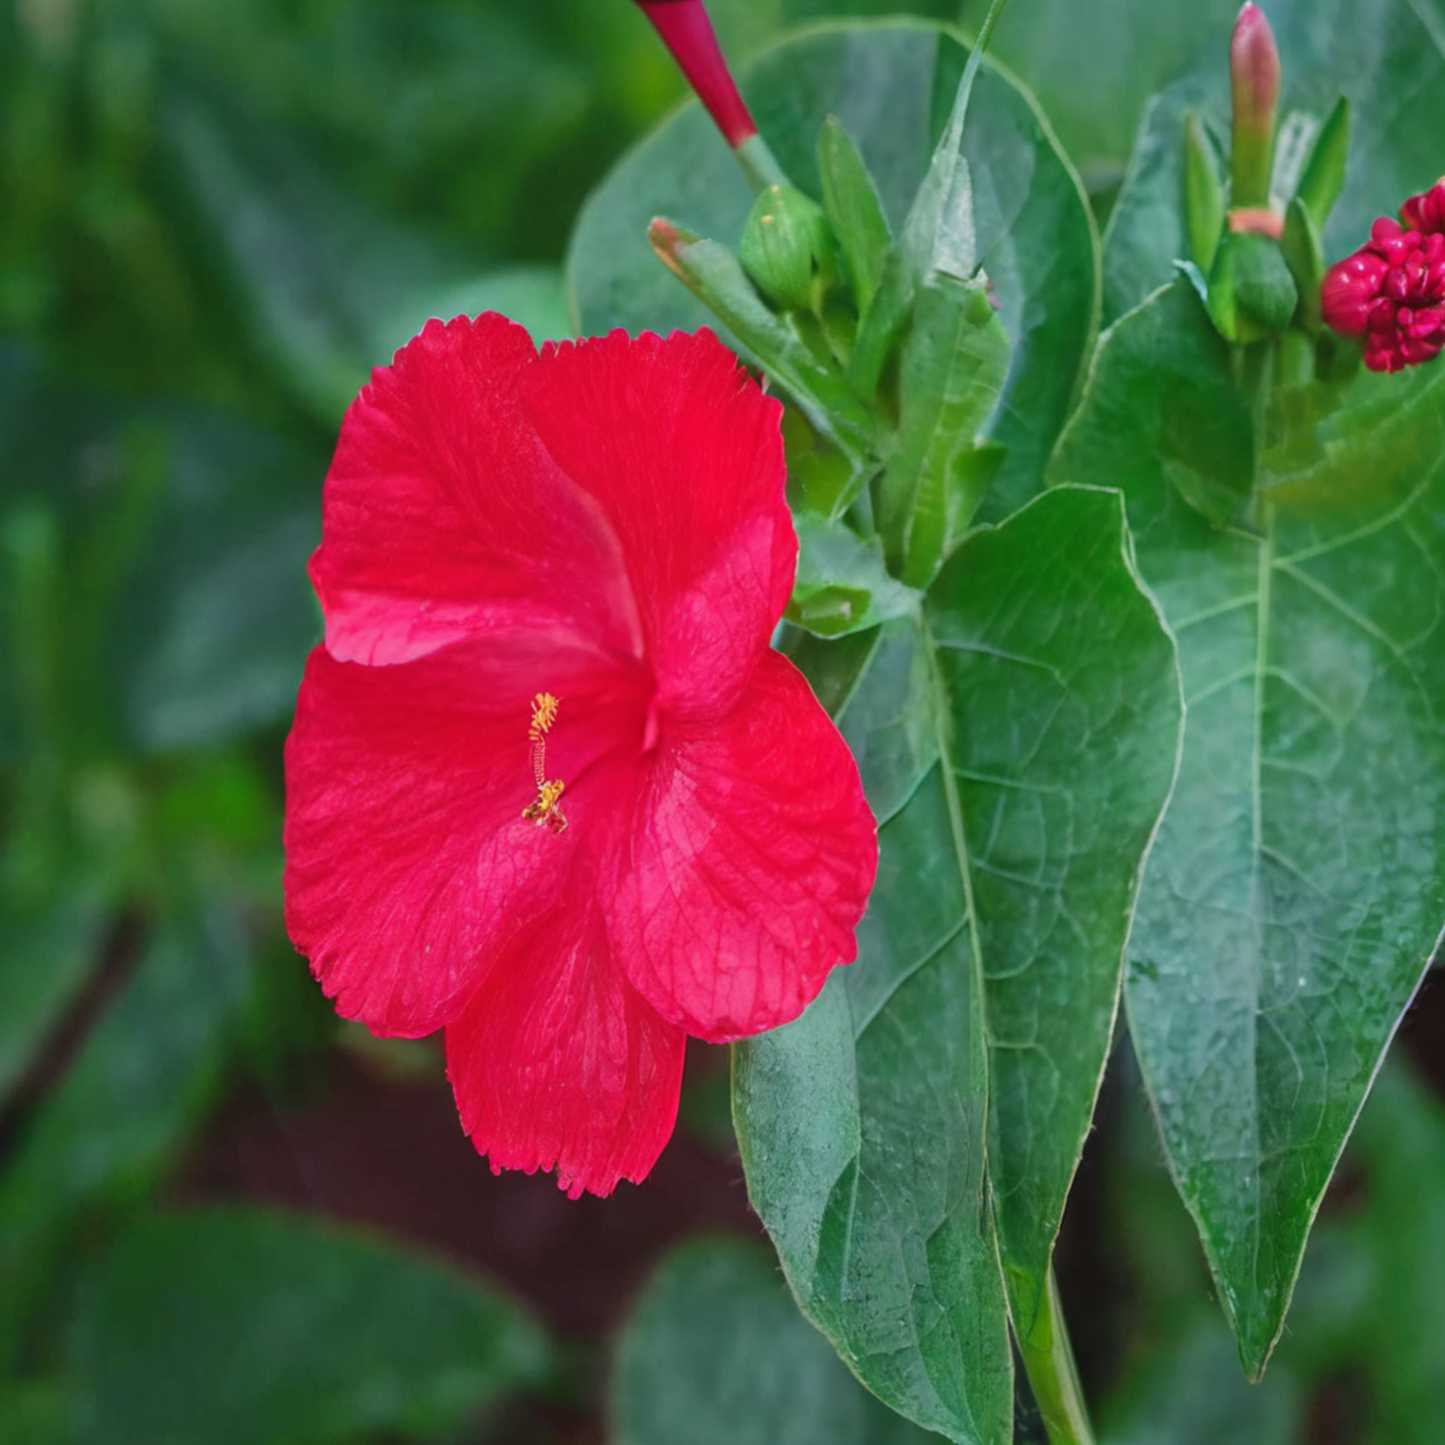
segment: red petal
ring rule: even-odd
[[[796,537],[786,503],[779,403],[767,398],[711,333],[629,336],[617,330],[606,337],[544,348],[541,360],[526,378],[527,413],[560,468],[597,500],[619,539],[664,706],[717,712],[730,707],[789,599],[796,559]]]
[[[795,667],[772,651],[765,653],[732,714],[716,724],[685,724],[664,734],[650,779],[641,794],[608,925],[613,946],[637,989],[666,1017],[701,1038],[723,1042],[792,1020],[815,997],[831,968],[856,956],[855,928],[862,915],[878,864],[876,830],[851,752]]]
[[[516,937],[446,1034],[448,1067],[464,1129],[496,1169],[557,1169],[559,1184],[573,1199],[585,1191],[607,1196],[622,1178],[639,1181],[649,1172],[671,1134],[678,1111],[685,1033],[664,1021],[635,991],[608,954],[605,935],[592,903],[574,893],[567,904]]]
[[[420,1036],[452,1019],[507,936],[562,895],[578,840],[588,832],[568,790],[563,799],[573,826],[559,836],[520,817],[535,795],[527,733],[530,695],[545,686],[564,696],[557,740],[570,720],[591,755],[615,743],[618,729],[640,732],[642,704],[629,708],[607,693],[617,687],[615,663],[555,650],[539,636],[534,659],[461,644],[408,664],[382,668],[338,662],[318,647],[310,658],[287,748],[286,903],[288,930],[342,1015],[361,1019],[377,1033]],[[570,781],[585,761],[563,748],[555,763],[549,748],[548,772]]]
[[[433,321],[384,368],[379,368],[348,412],[324,491],[322,543],[312,561],[311,574],[326,616],[326,645],[338,659],[384,663],[410,659],[457,639],[506,626],[574,627],[593,638],[634,653],[641,643],[616,545],[594,503],[561,475],[519,409],[518,381],[539,363],[526,330],[492,313],[475,320]]]

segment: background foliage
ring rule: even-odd
[[[899,1442],[924,1438],[858,1388],[789,1302],[744,1200],[719,1050],[691,1060],[683,1131],[644,1190],[569,1206],[547,1179],[493,1179],[462,1138],[428,1044],[381,1046],[336,1024],[284,938],[279,909],[280,740],[317,617],[302,568],[319,526],[319,488],[342,409],[366,376],[431,315],[501,308],[545,337],[572,327],[561,262],[586,193],[681,93],[669,60],[624,0],[345,0],[14,0],[0,8],[0,1126],[0,1440],[49,1442],[417,1440]],[[1128,1052],[1117,1055],[1060,1247],[1062,1283],[1090,1396],[1108,1441],[1430,1442],[1444,1355],[1445,1112],[1420,1060],[1440,1060],[1445,1011],[1429,987],[1363,1119],[1312,1242],[1288,1331],[1263,1385],[1245,1385],[1191,1226],[1170,1185]],[[1014,0],[996,52],[1033,90],[1105,222],[1149,95],[1207,54],[1217,69],[1234,4]],[[802,20],[880,12],[869,0],[715,0],[719,32],[739,60]],[[985,6],[916,3],[914,13],[976,24]]]

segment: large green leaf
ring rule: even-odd
[[[228,1208],[145,1217],[125,1231],[80,1290],[71,1343],[73,1440],[118,1445],[321,1445],[383,1430],[415,1434],[454,1425],[475,1409],[538,1378],[546,1360],[542,1333],[510,1301],[482,1283],[396,1246],[332,1224],[248,1209]]]
[[[986,65],[979,75],[961,146],[971,169],[979,258],[994,287],[1014,350],[1010,377],[990,434],[1010,449],[998,482],[996,515],[1037,491],[1043,461],[1063,422],[1095,326],[1095,237],[1079,184],[1029,94]],[[884,208],[897,232],[922,178],[952,103],[968,52],[952,33],[919,23],[818,27],[764,55],[744,72],[742,84],[761,130],[795,182],[817,196],[816,144],[824,117],[835,114],[857,141],[876,179]],[[711,315],[654,257],[645,239],[648,222],[660,213],[729,245],[737,245],[753,198],[741,173],[700,107],[690,104],[623,158],[585,207],[572,239],[567,270],[582,331],[692,329],[712,322]]]
[[[1276,409],[1258,447],[1260,499],[1252,525],[1217,529],[1186,499],[1182,458],[1203,474],[1248,491],[1255,444],[1247,415],[1231,396],[1229,357],[1188,284],[1178,280],[1107,332],[1082,405],[1055,457],[1058,480],[1115,484],[1125,492],[1142,570],[1179,638],[1189,717],[1181,773],[1141,890],[1126,988],[1130,1026],[1179,1187],[1196,1220],[1247,1369],[1257,1374],[1279,1334],[1313,1215],[1381,1056],[1445,921],[1445,699],[1445,367],[1385,378],[1362,372],[1339,397],[1305,388]]]
[[[801,1318],[767,1254],[749,1241],[720,1239],[696,1239],[674,1252],[661,1264],[619,1341],[610,1399],[613,1438],[617,1445],[807,1445],[924,1445],[937,1439],[889,1411],[849,1376],[825,1340]]]
[[[1213,40],[1216,63],[1223,54],[1238,7],[1234,0],[1097,0],[1082,6],[1075,0],[1010,0],[990,49],[1031,87],[1046,110],[1065,147],[1094,190],[1105,190],[1122,175],[1142,115],[1159,86],[1174,76],[1203,46]],[[982,23],[990,0],[963,0],[961,22],[974,29]]]
[[[1011,1404],[1006,1293],[1026,1347],[1051,1317],[1044,1294],[1052,1242],[1088,1124],[1114,1021],[1123,950],[1139,865],[1174,775],[1180,708],[1172,645],[1134,577],[1116,496],[1082,488],[1045,495],[1001,527],[972,533],[932,586],[923,621],[901,620],[841,644],[815,644],[799,657],[854,748],[881,831],[880,877],[860,931],[860,961],[837,974],[801,1021],[737,1047],[734,1108],[752,1200],[769,1229],[799,1301],[864,1382],[905,1415],[960,1442],[1006,1441]]]
[[[1283,73],[1281,142],[1277,152],[1276,189],[1284,200],[1291,194],[1306,147],[1342,94],[1351,100],[1350,152],[1344,188],[1323,232],[1326,257],[1335,260],[1362,245],[1375,216],[1394,213],[1406,196],[1429,187],[1444,166],[1439,139],[1445,127],[1445,21],[1429,15],[1417,0],[1379,0],[1365,7],[1347,0],[1275,0],[1266,8],[1281,50]],[[1193,110],[1227,147],[1230,111],[1226,25],[1220,24],[1218,44],[1202,54],[1197,68],[1163,92],[1151,107],[1105,239],[1105,319],[1115,319],[1172,277],[1174,260],[1189,257],[1183,214],[1184,115]]]

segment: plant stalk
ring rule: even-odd
[[[1050,1267],[1033,1322],[1027,1337],[1019,1337],[1020,1350],[1029,1382],[1043,1419],[1050,1445],[1094,1445],[1094,1436],[1085,1405],[1053,1271]]]

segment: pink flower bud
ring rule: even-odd
[[[703,0],[637,0],[730,146],[735,150],[757,134],[757,127],[748,112],[722,54]]]
[[[1400,208],[1401,218],[1407,228],[1424,233],[1445,232],[1445,176],[1426,192],[1409,198]]]
[[[1233,121],[1231,166],[1233,186],[1232,202],[1235,206],[1252,207],[1266,205],[1268,201],[1276,116],[1281,76],[1280,58],[1272,30],[1262,11],[1251,2],[1241,8],[1231,39],[1230,64],[1233,104]]]
[[[1321,300],[1324,322],[1342,335],[1364,339],[1364,364],[1373,371],[1392,372],[1430,360],[1445,348],[1445,230],[1427,234],[1405,229],[1389,217],[1376,220],[1368,244],[1328,270],[1322,286]],[[1408,203],[1427,200],[1433,191]]]

